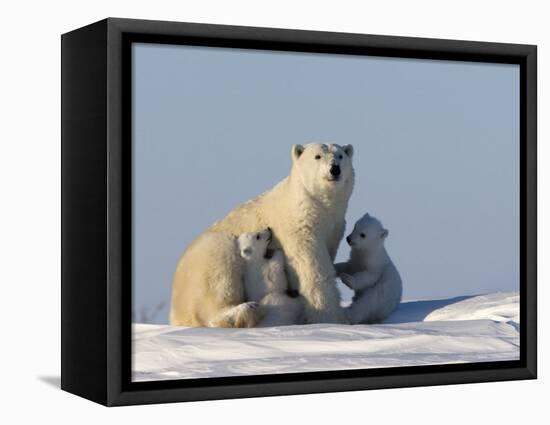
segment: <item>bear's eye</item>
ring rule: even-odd
[[[341,153],[338,157],[339,159],[343,159],[343,155],[342,157]]]
[[[256,239],[259,240],[260,240],[260,234],[257,234]]]
[[[361,238],[365,238],[366,235],[363,233],[361,233],[360,236]]]
[[[315,158],[317,160],[318,160],[322,157],[320,155],[316,155]]]

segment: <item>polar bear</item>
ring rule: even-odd
[[[380,221],[367,213],[357,221],[352,232],[346,239],[351,248],[350,258],[348,262],[334,265],[343,283],[355,291],[352,303],[346,310],[349,319],[351,324],[381,322],[391,314],[401,301],[402,291],[402,281],[397,269],[390,258],[385,248],[384,244],[389,232],[382,225]]]
[[[298,291],[304,298],[305,323],[329,322],[336,323],[347,323],[346,315],[340,305],[340,296],[335,284],[336,275],[333,263],[340,242],[345,232],[345,215],[354,183],[354,172],[352,164],[353,145],[344,145],[312,143],[304,146],[295,144],[291,149],[292,165],[290,174],[270,190],[254,199],[240,205],[221,220],[215,223],[194,241],[181,257],[173,278],[170,322],[175,325],[203,326],[222,312],[229,311],[245,302],[242,279],[241,256],[233,254],[234,245],[218,234],[229,234],[234,236],[270,227],[273,231],[272,245],[283,250],[286,260],[285,270],[291,290]],[[260,321],[261,309],[248,307],[239,307],[238,313],[245,316],[247,320],[235,321],[236,325],[254,326],[253,322]]]
[[[292,298],[288,294],[288,282],[286,278],[284,256],[282,250],[276,250],[269,254],[268,246],[272,238],[272,230],[268,228],[260,232],[244,233],[238,237],[238,244],[241,255],[245,261],[244,276],[245,298],[250,302],[257,302],[262,307],[264,315],[258,325],[259,327],[292,325],[301,323],[301,315],[303,308],[301,297]]]
[[[183,276],[186,284],[173,289],[172,299],[171,323],[177,325],[219,327],[254,327],[263,316],[263,311],[256,302],[245,302],[244,286],[236,283],[243,281],[244,261],[240,255],[236,236],[228,233],[205,233],[191,243],[178,265],[174,275],[175,282]],[[212,259],[216,259],[220,267],[211,267]]]

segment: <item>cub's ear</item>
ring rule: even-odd
[[[303,145],[299,144],[296,144],[292,146],[291,155],[293,160],[295,160],[299,158],[302,154],[305,149]]]
[[[344,145],[343,148],[344,152],[351,158],[353,157],[354,149],[352,145],[350,144],[346,145]]]
[[[389,230],[387,229],[383,229],[381,233],[381,238],[383,239],[387,238],[389,234]]]

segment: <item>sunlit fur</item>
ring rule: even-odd
[[[204,233],[189,246],[180,261],[174,275],[174,282],[180,282],[182,278],[186,283],[173,288],[172,297],[171,323],[175,325],[188,326],[238,327],[254,327],[262,317],[263,313],[256,303],[249,303],[245,301],[244,288],[239,282],[243,280],[244,261],[239,254],[236,237],[226,233]],[[214,257],[217,267],[210,267]]]
[[[241,204],[221,220],[215,223],[193,243],[182,256],[173,279],[171,324],[197,326],[206,325],[212,316],[217,316],[219,311],[245,302],[242,278],[241,257],[235,258],[237,253],[232,243],[213,243],[219,233],[237,236],[246,232],[253,232],[270,227],[273,231],[273,247],[283,249],[286,260],[286,272],[290,288],[300,291],[305,303],[305,322],[310,323],[323,322],[346,323],[347,319],[340,305],[340,298],[335,283],[334,259],[345,230],[345,215],[354,182],[354,173],[352,163],[353,149],[351,145],[344,146],[320,144],[309,144],[304,146],[294,145],[291,150],[292,163],[291,174],[270,190],[250,201]],[[338,164],[342,173],[336,181],[331,177],[330,170],[332,164]]]

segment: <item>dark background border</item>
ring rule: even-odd
[[[227,26],[110,18],[63,35],[62,44],[62,388],[106,405],[115,405],[309,393],[536,378],[536,46],[492,43]],[[520,276],[520,361],[509,361],[318,372],[144,382],[131,382],[131,305],[132,301],[131,250],[132,245],[131,204],[131,46],[133,42],[176,44],[375,56],[507,63],[520,65]]]

